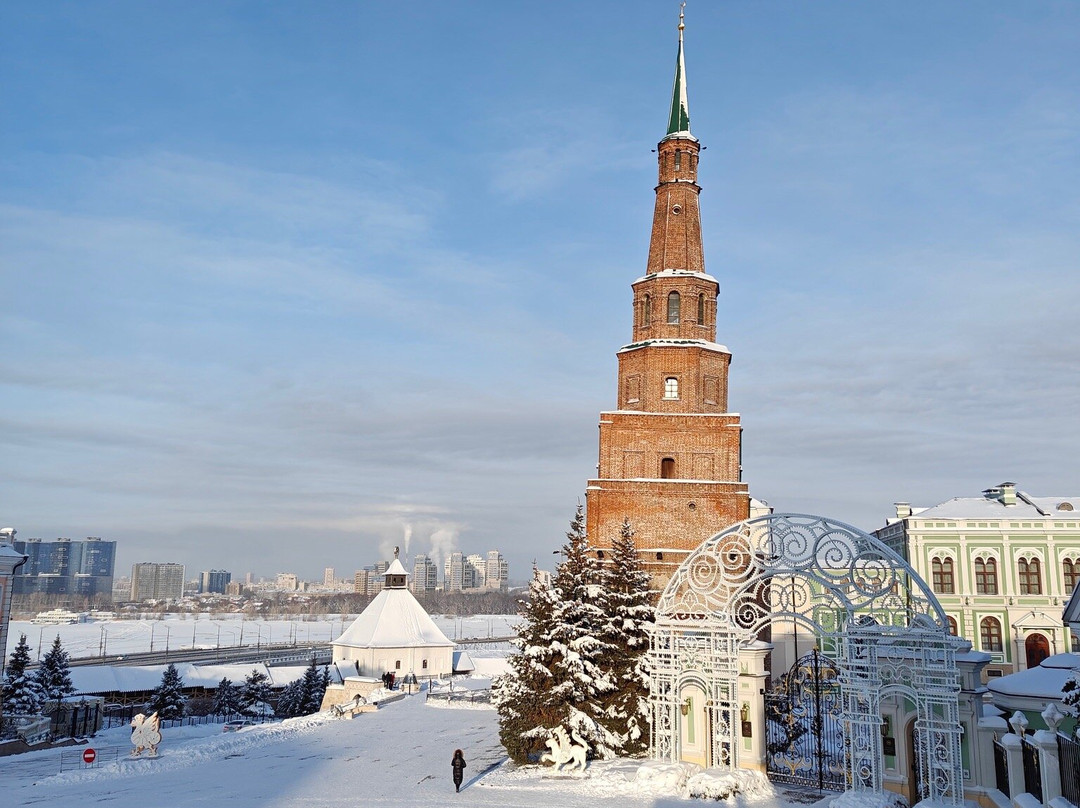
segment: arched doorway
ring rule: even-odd
[[[1039,666],[1041,662],[1050,656],[1050,650],[1049,643],[1045,635],[1038,633],[1033,633],[1026,638],[1025,643],[1026,667],[1031,669]]]
[[[913,754],[925,790],[921,798],[959,807],[963,800],[956,653],[962,641],[950,634],[947,617],[929,587],[905,561],[873,537],[852,527],[818,516],[774,514],[741,522],[710,538],[689,555],[667,585],[659,601],[650,648],[653,757],[674,762],[687,755],[682,709],[690,710],[685,683],[695,681],[694,697],[707,699],[711,735],[711,765],[728,769],[741,767],[740,756],[747,754],[738,731],[740,724],[739,653],[760,646],[775,621],[807,626],[816,646],[837,666],[838,701],[842,706],[844,786],[852,792],[883,794],[882,691],[901,688],[913,694],[917,713]],[[749,768],[763,768],[761,758],[743,761]]]

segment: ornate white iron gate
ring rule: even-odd
[[[956,654],[961,641],[950,635],[945,612],[927,585],[903,559],[873,537],[853,527],[822,517],[792,514],[775,514],[740,522],[704,542],[681,565],[660,598],[651,637],[652,756],[663,760],[680,761],[680,689],[685,681],[696,681],[708,696],[711,713],[711,765],[727,769],[739,767],[740,742],[737,708],[739,650],[759,640],[774,620],[799,623],[835,654],[846,751],[844,760],[846,789],[859,793],[883,794],[882,691],[905,691],[917,703],[918,767],[926,785],[923,797],[941,805],[961,806],[963,796]]]

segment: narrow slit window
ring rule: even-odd
[[[667,302],[667,322],[670,324],[680,324],[680,294],[677,292],[672,292],[668,295]]]
[[[645,294],[643,305],[643,325],[647,326],[651,324],[651,296]]]
[[[697,318],[698,325],[705,325],[706,309],[705,294],[698,295]]]

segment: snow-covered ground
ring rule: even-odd
[[[166,729],[159,759],[127,759],[100,767],[59,772],[60,749],[0,758],[0,781],[5,806],[50,805],[101,805],[117,808],[169,805],[178,808],[227,805],[236,808],[367,808],[404,808],[451,805],[535,808],[626,808],[688,805],[686,773],[675,767],[627,761],[592,764],[585,776],[555,775],[548,769],[508,766],[497,733],[496,713],[490,709],[459,709],[429,706],[420,693],[349,721],[318,715],[223,734],[219,726]],[[740,797],[724,805],[778,808],[788,805],[761,783],[757,795]],[[450,761],[455,748],[463,749],[468,762],[462,793],[455,794],[451,779]],[[128,746],[128,731],[122,728],[101,733],[90,742],[95,747]]]
[[[263,619],[248,619],[236,614],[206,615],[167,614],[162,620],[123,620],[57,625],[40,625],[27,621],[11,621],[9,629],[7,655],[15,648],[21,634],[25,634],[32,648],[31,659],[46,653],[57,635],[72,658],[100,656],[105,652],[109,657],[152,650],[249,646],[290,641],[330,643],[357,615],[334,615],[318,616],[314,619],[278,617]],[[467,617],[433,615],[432,619],[450,640],[510,636],[520,618],[514,615],[482,615]]]

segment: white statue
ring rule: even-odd
[[[542,754],[540,759],[542,763],[553,763],[556,772],[569,763],[570,770],[575,768],[584,771],[586,767],[587,744],[574,729],[570,734],[576,743],[572,742],[565,729],[560,726],[555,728],[553,737],[549,738],[546,743],[551,752]]]
[[[131,739],[134,748],[131,753],[132,757],[140,756],[145,749],[149,749],[149,757],[157,757],[157,748],[161,741],[160,720],[156,711],[151,716],[147,717],[142,713],[135,715],[131,723],[132,730]]]

